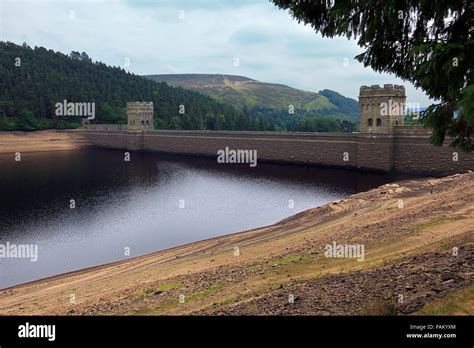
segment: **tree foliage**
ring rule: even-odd
[[[354,58],[376,71],[392,73],[422,89],[426,94],[437,101],[424,112],[425,123],[434,130],[430,141],[436,145],[442,145],[447,136],[451,138],[451,146],[457,147],[469,152],[474,149],[472,140],[474,125],[474,88],[473,84],[474,64],[474,52],[473,25],[474,11],[470,0],[399,0],[395,1],[373,0],[313,0],[309,1],[293,0],[271,0],[280,8],[290,10],[295,19],[310,25],[325,37],[344,36],[357,39],[358,45],[366,50]]]
[[[40,47],[31,48],[25,44],[21,46],[7,42],[0,42],[0,126],[0,130],[20,130],[29,131],[41,129],[79,127],[79,119],[59,117],[55,117],[55,104],[64,100],[71,102],[94,102],[96,106],[96,116],[95,123],[126,123],[127,119],[125,107],[128,101],[153,101],[155,109],[154,124],[156,129],[189,129],[274,131],[279,130],[302,131],[352,131],[355,127],[355,123],[339,121],[338,117],[326,114],[319,115],[307,112],[289,115],[287,110],[277,112],[265,109],[250,110],[246,107],[236,108],[228,103],[223,103],[203,94],[178,87],[172,87],[163,82],[155,82],[127,72],[118,67],[111,67],[99,62],[95,62],[84,52],[74,51],[67,55]],[[181,106],[184,106],[184,113],[180,113]]]
[[[74,51],[67,55],[40,47],[32,48],[25,44],[21,46],[8,42],[0,42],[0,130],[32,130],[52,128],[63,128],[78,127],[80,119],[76,118],[55,116],[55,103],[70,102],[95,102],[96,116],[95,123],[126,123],[126,103],[130,101],[154,101],[156,125],[160,128],[183,129],[201,129],[207,125],[218,128],[244,130],[241,126],[251,124],[248,118],[242,122],[242,118],[249,117],[230,105],[218,102],[197,92],[171,87],[165,83],[158,83],[127,72],[119,67],[112,67],[98,61],[94,62],[87,54]],[[219,114],[225,115],[225,123],[218,124],[222,118],[216,119]],[[184,106],[185,114],[179,113],[180,105]],[[208,119],[216,120],[210,123]]]

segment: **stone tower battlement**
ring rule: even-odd
[[[128,130],[133,131],[153,130],[154,126],[153,122],[154,108],[153,102],[127,102],[127,108]]]
[[[379,85],[365,86],[360,86],[360,96],[396,96],[405,97],[405,87],[401,85],[385,84],[381,88]]]
[[[381,87],[379,85],[365,86],[361,86],[359,96],[360,120],[360,132],[368,133],[393,134],[395,126],[404,124],[404,112],[406,97],[404,86],[398,85],[386,84]]]

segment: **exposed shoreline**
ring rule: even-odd
[[[373,190],[351,196],[336,202],[302,212],[273,225],[204,240],[130,259],[58,275],[0,290],[0,315],[43,314],[96,315],[113,314],[223,314],[227,315],[244,314],[381,314],[387,314],[394,296],[403,295],[405,301],[391,309],[398,314],[410,314],[429,307],[431,302],[441,300],[449,293],[472,287],[474,281],[474,172],[437,179],[420,179],[385,185]],[[364,262],[346,258],[324,258],[324,246],[335,241],[339,243],[364,244],[366,254]],[[452,247],[457,247],[460,252],[456,259],[452,257]],[[292,305],[287,302],[289,293],[297,299]],[[403,208],[398,207],[400,198],[403,202]],[[179,301],[181,294],[185,299],[183,304]],[[69,302],[72,294],[76,302]]]
[[[17,152],[23,153],[42,152],[59,151],[74,150],[93,146],[85,137],[73,132],[68,132],[60,130],[45,130],[43,131],[26,132],[18,131],[0,131],[0,154],[5,154],[9,153],[13,154]]]

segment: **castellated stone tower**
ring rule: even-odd
[[[376,85],[360,87],[359,101],[360,115],[360,132],[367,133],[393,134],[395,125],[404,125],[404,108],[406,100],[405,90],[404,86],[387,84],[382,87]]]
[[[128,102],[127,105],[128,131],[134,131],[153,130],[154,128],[153,120],[154,110],[153,102]]]

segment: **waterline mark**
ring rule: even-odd
[[[5,244],[0,244],[0,258],[21,258],[30,259],[31,262],[36,262],[38,259],[38,245],[30,244],[15,244],[8,242]]]

